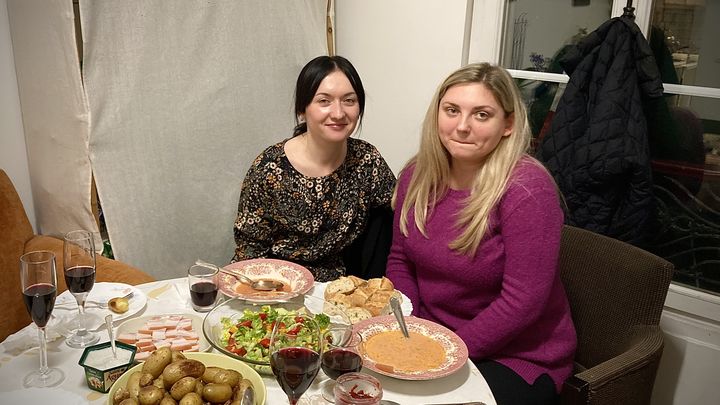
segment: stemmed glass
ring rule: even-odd
[[[85,328],[85,301],[88,294],[94,286],[96,269],[96,254],[93,236],[91,232],[84,230],[75,230],[67,233],[64,238],[64,249],[63,262],[64,276],[68,289],[74,296],[78,304],[78,327],[66,340],[67,345],[74,348],[83,348],[99,341],[99,335]]]
[[[40,369],[26,375],[23,382],[24,388],[35,387],[51,387],[59,385],[65,378],[64,373],[56,368],[48,368],[47,361],[46,332],[45,327],[53,311],[57,290],[57,278],[54,252],[46,251],[35,251],[24,254],[20,259],[21,275],[21,283],[24,301],[31,318],[38,328],[39,334],[40,358]]]
[[[324,335],[324,342],[325,346],[321,358],[321,367],[323,371],[330,379],[326,381],[322,384],[321,391],[324,399],[330,402],[334,402],[334,394],[335,380],[342,375],[351,372],[357,372],[361,370],[362,366],[362,358],[361,354],[362,344],[362,336],[358,333],[352,331],[352,326],[337,326],[329,329]]]
[[[277,319],[269,342],[271,368],[279,384],[288,397],[289,403],[295,405],[312,383],[319,371],[322,348],[320,329],[316,322],[310,316],[302,314],[284,316]]]

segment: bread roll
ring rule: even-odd
[[[351,299],[352,306],[357,307],[363,307],[370,297],[364,290],[358,288],[351,294],[349,296]]]
[[[338,293],[347,294],[351,293],[355,289],[355,285],[351,279],[343,276],[329,283],[326,287],[324,295],[326,299],[328,299]]]
[[[394,291],[378,290],[370,296],[368,300],[369,302],[387,304],[392,296]]]
[[[339,306],[345,309],[352,307],[352,300],[350,296],[340,293],[335,293],[335,294],[327,298],[327,301],[331,303]]]
[[[353,283],[356,288],[367,284],[367,281],[363,279],[353,275],[348,276],[348,277]]]
[[[356,323],[363,320],[371,318],[373,316],[371,312],[365,308],[359,307],[352,307],[345,311],[349,318],[351,323]]]
[[[379,316],[384,314],[384,309],[387,304],[386,303],[378,302],[373,302],[369,301],[371,302],[367,302],[363,308],[369,310],[373,317],[374,316]]]
[[[352,323],[372,317],[391,313],[389,302],[390,298],[395,296],[402,302],[401,293],[394,289],[393,283],[387,277],[373,278],[367,281],[353,275],[341,277],[329,283],[326,287],[324,295],[327,302],[325,306],[325,312],[330,315],[334,315],[344,312],[350,319]]]
[[[392,281],[385,277],[382,277],[381,282],[380,288],[381,290],[394,291],[394,285],[392,282]]]

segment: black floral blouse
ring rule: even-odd
[[[316,281],[333,280],[346,273],[341,254],[366,228],[369,209],[381,206],[389,206],[395,182],[394,174],[375,147],[365,141],[349,137],[346,158],[342,165],[331,174],[321,177],[307,177],[296,170],[285,156],[284,147],[286,140],[269,147],[255,159],[248,172],[243,183],[234,231],[237,247],[232,262],[260,257],[275,258],[292,261],[307,267],[313,274]]]

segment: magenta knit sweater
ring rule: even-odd
[[[512,174],[507,190],[491,214],[490,228],[473,257],[461,255],[447,247],[460,233],[454,225],[456,215],[470,191],[449,190],[429,214],[426,226],[427,239],[414,227],[414,216],[411,211],[408,220],[409,236],[402,236],[399,227],[399,214],[413,168],[401,174],[395,213],[393,242],[387,265],[387,275],[399,290],[410,298],[414,307],[413,315],[439,323],[454,331],[468,346],[470,358],[474,360],[490,359],[508,366],[530,384],[544,372],[554,380],[559,391],[564,380],[572,373],[576,336],[566,296],[557,269],[557,261],[563,216],[555,186],[549,175],[526,158],[519,163]]]

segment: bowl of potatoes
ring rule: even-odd
[[[131,368],[114,383],[108,394],[107,405],[136,405],[174,403],[181,403],[191,405],[202,405],[208,403],[239,403],[245,390],[250,386],[254,391],[255,405],[265,405],[267,394],[265,385],[259,374],[244,362],[216,353],[191,352],[182,353],[163,348],[155,351],[146,361]],[[166,401],[160,402],[166,397],[170,397]],[[170,402],[170,398],[175,402]]]

